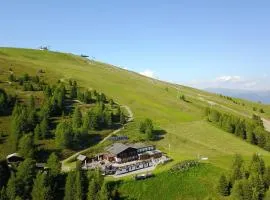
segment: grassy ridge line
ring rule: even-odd
[[[50,82],[60,79],[67,79],[71,78],[77,80],[79,84],[86,88],[94,88],[102,92],[125,105],[130,107],[136,116],[134,122],[130,123],[123,132],[131,138],[140,137],[136,127],[140,119],[148,117],[153,119],[155,125],[166,132],[164,139],[156,142],[158,148],[163,149],[171,154],[175,160],[179,160],[188,159],[196,157],[198,153],[208,156],[213,164],[226,166],[230,157],[236,152],[252,155],[255,151],[268,156],[268,152],[265,152],[241,141],[233,136],[203,121],[203,113],[201,108],[209,105],[207,103],[196,100],[191,103],[187,103],[177,99],[178,90],[174,88],[176,84],[171,84],[139,75],[137,73],[131,72],[98,62],[93,61],[89,62],[77,56],[67,54],[48,52],[33,50],[9,49],[0,49],[0,52],[5,53],[0,55],[0,65],[8,69],[9,65],[13,64],[15,71],[34,73],[41,68],[45,70]],[[180,89],[180,92],[186,96],[191,95],[193,99],[197,99],[198,94],[204,95],[211,100],[221,102],[232,108],[236,107],[243,111],[247,108],[252,110],[252,106],[248,104],[246,108],[231,104],[228,100],[221,98],[217,95],[191,88],[177,85]],[[228,143],[233,145],[224,145],[224,136]],[[171,150],[167,149],[169,144],[171,144]],[[168,86],[168,91],[164,90]]]

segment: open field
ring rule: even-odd
[[[183,173],[170,173],[172,172],[165,173],[165,172],[157,174],[156,176],[147,180],[138,181],[130,179],[131,180],[127,180],[125,184],[119,184],[121,185],[119,189],[124,198],[128,200],[134,199],[143,200],[145,199],[150,200],[160,199],[158,200],[173,199],[203,199],[210,196],[216,199],[223,199],[216,194],[216,188],[211,184],[219,179],[217,175],[221,173],[220,169],[207,164],[203,164],[197,168],[193,168]]]
[[[5,88],[8,92],[17,93],[22,100],[26,98],[30,94],[17,91],[14,87],[6,83],[8,75],[8,70],[11,66],[15,74],[20,74],[27,73],[34,75],[39,69],[43,69],[48,82],[55,82],[59,79],[66,81],[70,79],[77,80],[78,84],[85,88],[93,88],[104,93],[122,105],[126,105],[131,109],[134,114],[134,120],[127,125],[119,134],[126,135],[130,138],[130,142],[137,141],[141,141],[145,139],[145,135],[139,133],[138,127],[141,120],[147,117],[152,119],[157,130],[162,133],[164,138],[153,142],[161,150],[165,152],[175,160],[172,163],[159,168],[155,171],[158,173],[157,177],[139,183],[132,181],[123,182],[120,186],[120,191],[125,195],[127,195],[126,191],[130,192],[131,197],[137,197],[140,199],[161,199],[159,197],[166,199],[175,199],[181,192],[181,198],[187,199],[193,195],[199,199],[201,193],[205,198],[209,194],[213,194],[215,182],[220,172],[229,168],[231,164],[232,156],[236,153],[240,153],[246,158],[250,158],[252,154],[256,152],[262,154],[267,164],[270,164],[270,153],[256,146],[249,144],[229,133],[223,131],[209,123],[204,119],[204,108],[210,105],[207,101],[211,101],[247,115],[253,115],[253,107],[263,108],[266,113],[260,114],[267,119],[270,117],[270,106],[238,99],[239,104],[236,104],[229,100],[214,94],[187,87],[167,83],[142,76],[136,73],[132,72],[99,62],[89,60],[70,54],[24,49],[0,48],[0,87]],[[180,174],[174,176],[166,172],[170,166],[182,160],[197,158],[198,154],[209,158],[209,164],[201,168],[192,170],[186,174]],[[3,158],[10,152],[6,141],[0,141],[0,157]],[[0,128],[9,131],[9,117],[0,117]],[[91,154],[109,144],[105,141],[103,144],[95,146],[89,149],[87,153]],[[147,193],[137,194],[140,190],[144,191],[148,190],[153,192],[153,197]],[[180,93],[186,96],[187,102],[177,98]],[[160,195],[165,192],[172,195],[167,198]],[[177,185],[176,189],[169,192],[171,185]],[[48,148],[53,148],[52,144],[48,143]],[[171,180],[171,183],[165,184],[167,180]],[[198,98],[203,97],[207,102]],[[226,111],[223,107],[218,108]],[[69,152],[68,155],[76,152]],[[183,188],[189,188],[189,191]]]

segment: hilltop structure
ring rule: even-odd
[[[88,158],[84,155],[80,155],[76,158],[83,163],[82,169],[91,169],[98,168],[102,170],[105,175],[120,175],[128,173],[139,170],[141,170],[152,167],[154,169],[159,163],[163,163],[169,160],[161,151],[156,149],[154,145],[148,144],[139,143],[131,144],[115,143],[105,149],[104,153],[97,154],[94,158]]]

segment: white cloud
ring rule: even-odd
[[[269,90],[269,81],[266,76],[248,78],[240,76],[230,75],[226,75],[228,76],[220,76],[215,78],[211,80],[196,80],[190,81],[190,82],[186,84],[193,87],[204,89],[205,88],[220,88],[237,89],[256,90]]]
[[[151,78],[155,78],[155,75],[153,71],[148,69],[144,70],[146,71],[140,72],[140,74]]]
[[[220,82],[239,82],[243,79],[239,76],[219,76],[221,77],[217,77],[215,80],[215,81]]]

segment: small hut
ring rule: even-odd
[[[6,158],[8,164],[14,164],[24,161],[24,158],[17,153],[13,153],[13,154],[8,155]]]

